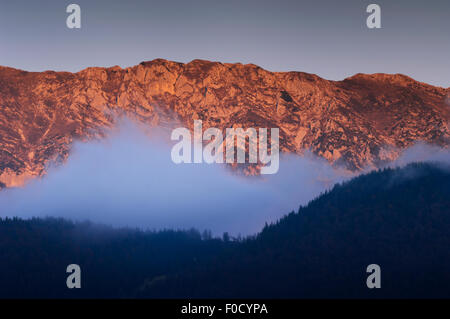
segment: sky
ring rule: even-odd
[[[61,70],[75,72],[90,66],[119,66],[126,67],[157,58],[186,62],[196,59],[204,59],[223,62],[253,63],[271,71],[300,71],[317,74],[327,79],[340,80],[358,73],[403,73],[420,81],[443,87],[450,87],[450,1],[446,0],[340,0],[279,0],[275,1],[257,0],[167,0],[163,1],[141,0],[43,0],[37,1],[11,0],[0,0],[0,65],[18,68],[30,71]],[[366,25],[366,8],[371,2],[381,6],[381,29],[368,29]],[[69,29],[66,25],[66,8],[71,2],[81,6],[81,29]]]

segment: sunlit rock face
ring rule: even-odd
[[[61,163],[67,160],[74,139],[87,140],[102,136],[105,128],[111,127],[115,121],[115,113],[124,114],[150,126],[170,126],[176,123],[193,129],[193,119],[202,119],[204,129],[215,127],[222,129],[234,127],[280,128],[280,151],[301,154],[307,149],[336,165],[342,165],[351,170],[356,171],[368,166],[376,166],[396,158],[402,150],[418,141],[422,141],[445,147],[449,145],[450,90],[418,82],[404,75],[375,74],[369,75],[359,74],[341,81],[329,81],[312,74],[297,72],[270,72],[252,64],[233,64],[195,60],[186,64],[158,59],[125,69],[119,67],[86,69],[77,73],[59,72],[28,72],[0,66],[0,185],[17,186],[34,177],[44,175],[49,163]],[[257,168],[247,166],[247,173],[257,174]]]

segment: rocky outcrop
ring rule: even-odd
[[[194,119],[202,119],[204,129],[211,127],[280,127],[280,151],[300,154],[307,149],[336,165],[343,165],[352,170],[358,170],[368,165],[376,166],[397,157],[400,151],[419,140],[445,147],[449,146],[450,90],[418,82],[404,75],[376,74],[369,75],[359,74],[341,81],[329,81],[312,74],[297,72],[270,72],[255,65],[233,64],[195,60],[186,64],[157,59],[128,68],[89,68],[77,73],[59,72],[28,72],[0,66],[0,182],[9,186],[18,185],[33,177],[45,174],[48,162],[63,162],[67,157],[74,139],[86,140],[103,134],[101,130],[114,124],[114,112],[124,113],[150,125],[166,125],[177,120],[192,129]]]

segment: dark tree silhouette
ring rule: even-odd
[[[227,233],[221,238],[213,238],[210,232],[164,230],[159,232],[112,228],[87,222],[77,223],[55,218],[22,220],[17,218],[0,218],[0,297],[6,298],[21,297],[60,298],[83,297],[147,297],[151,298],[172,297],[290,297],[381,297],[450,297],[450,171],[448,167],[431,164],[412,164],[400,169],[386,169],[369,173],[335,186],[296,212],[292,212],[274,224],[266,225],[259,235],[243,238],[231,238]],[[82,289],[69,290],[66,286],[66,266],[73,263],[82,267]],[[382,289],[367,289],[366,284],[366,266],[374,263],[380,265],[382,274]]]

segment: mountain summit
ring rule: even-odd
[[[280,151],[301,154],[307,149],[336,165],[343,165],[352,171],[394,160],[401,150],[419,141],[449,147],[450,90],[425,84],[400,74],[359,74],[341,81],[329,81],[312,74],[297,72],[270,72],[252,64],[234,64],[195,60],[186,64],[157,59],[127,68],[88,68],[77,73],[47,71],[43,72],[29,72],[0,66],[0,185],[13,186],[20,185],[29,178],[44,175],[48,162],[65,160],[75,139],[85,140],[101,134],[103,128],[114,125],[114,112],[125,114],[150,125],[166,125],[177,121],[192,129],[193,119],[202,119],[204,129],[215,127],[222,129],[233,127],[280,127]]]

